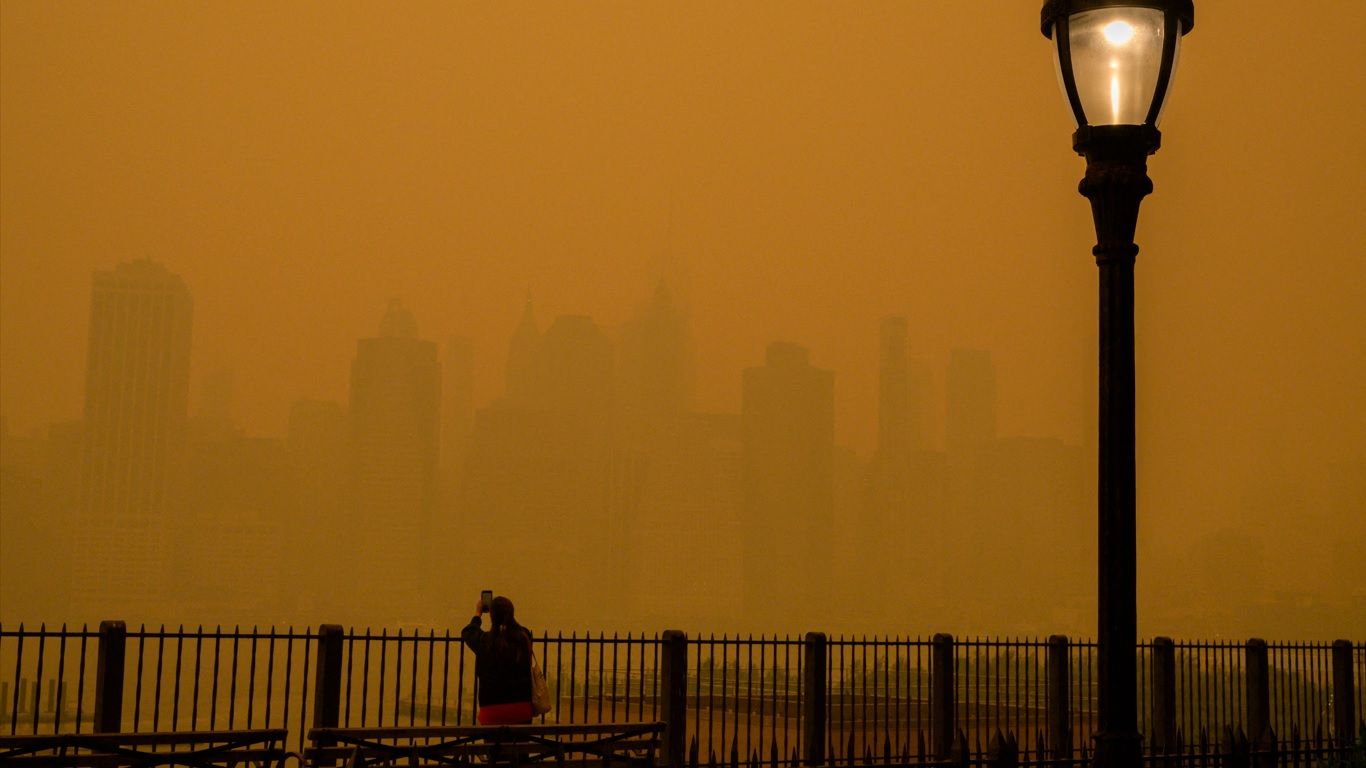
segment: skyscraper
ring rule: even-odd
[[[474,356],[472,343],[469,338],[453,337],[447,341],[442,369],[443,381],[440,463],[441,508],[448,520],[454,520],[453,512],[459,485],[462,481],[474,425]]]
[[[191,296],[182,279],[151,260],[140,259],[94,275],[89,330],[79,510],[74,543],[73,598],[75,611],[83,620],[112,615],[151,620],[164,588],[167,528],[173,513],[184,460],[192,310]]]
[[[350,466],[349,423],[344,406],[332,401],[302,400],[293,404],[290,410],[286,445],[291,501],[282,535],[287,552],[301,552],[311,547],[315,552],[334,553],[345,551],[349,535],[345,505],[348,492],[346,477]],[[286,557],[284,581],[290,585],[289,607],[299,613],[340,617],[331,621],[362,617],[347,614],[352,609],[346,594],[336,588],[335,574],[322,572],[314,566],[318,558]]]
[[[910,451],[918,436],[917,410],[918,404],[914,398],[907,323],[905,317],[888,317],[882,322],[880,337],[879,399],[878,406],[878,453],[883,456],[903,457]]]
[[[536,322],[531,300],[528,296],[518,325],[511,341],[505,369],[505,398],[508,404],[517,407],[526,407],[536,399],[540,388],[539,375],[539,350],[541,335]]]
[[[833,460],[834,449],[833,372],[810,366],[808,350],[792,343],[773,343],[768,347],[765,366],[744,370],[742,411],[743,459],[743,510],[744,608],[747,620],[775,622],[810,613],[811,607],[828,604],[823,600],[829,596],[833,502]]]
[[[868,483],[863,512],[852,538],[859,556],[858,567],[850,571],[858,588],[868,594],[883,594],[905,608],[921,608],[922,601],[910,599],[913,593],[924,594],[924,557],[907,557],[914,542],[923,541],[924,536],[912,537],[911,531],[929,529],[927,517],[932,493],[925,452],[921,451],[922,397],[909,353],[908,326],[905,317],[888,317],[881,323],[877,448],[868,469]]]
[[[385,314],[377,337],[359,340],[351,377],[350,408],[352,447],[350,545],[344,551],[351,557],[344,567],[359,580],[354,593],[382,619],[408,621],[421,618],[434,607],[424,592],[429,581],[430,520],[435,505],[441,375],[435,343],[417,338],[417,327],[412,315],[393,300]]]
[[[976,349],[954,349],[951,353],[947,374],[947,407],[945,427],[946,444],[950,452],[983,447],[996,438],[996,378],[990,352]]]
[[[676,302],[669,288],[661,280],[652,298],[622,329],[622,345],[620,366],[621,398],[625,436],[632,444],[651,443],[667,421],[679,419],[691,406],[692,376],[688,315]]]

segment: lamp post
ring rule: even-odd
[[[1072,147],[1088,161],[1079,190],[1091,203],[1097,239],[1093,252],[1099,269],[1098,662],[1099,708],[1094,757],[1097,768],[1141,768],[1142,747],[1137,725],[1136,657],[1137,637],[1136,589],[1133,268],[1138,249],[1133,240],[1141,201],[1153,188],[1146,172],[1146,158],[1160,147],[1158,126],[1182,38],[1194,23],[1193,0],[1045,0],[1041,15],[1042,33],[1054,41],[1058,77],[1077,125]]]

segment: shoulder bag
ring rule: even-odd
[[[534,645],[528,635],[528,647],[530,658],[531,676],[531,704],[533,712],[537,715],[543,715],[551,711],[552,707],[550,697],[544,675],[534,652]]]

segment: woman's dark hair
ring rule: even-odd
[[[526,649],[529,638],[528,633],[515,619],[515,609],[511,600],[506,597],[498,596],[493,599],[490,611],[494,643],[500,654],[507,653],[510,648],[514,654],[519,655]]]

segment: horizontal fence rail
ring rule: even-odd
[[[1096,646],[1067,638],[773,636],[572,633],[539,634],[532,644],[546,677],[554,708],[539,722],[573,724],[665,721],[668,728],[663,756],[672,764],[744,765],[999,764],[1005,742],[1019,765],[1087,762],[1096,724]],[[289,731],[289,748],[303,752],[308,728],[467,725],[477,723],[478,691],[473,655],[453,632],[320,628],[129,627],[106,621],[98,628],[0,626],[0,735],[281,728]],[[1215,767],[1240,755],[1274,752],[1282,764],[1312,764],[1335,749],[1342,752],[1366,730],[1366,642],[1174,641],[1160,638],[1137,646],[1139,715],[1147,765],[1161,766],[1178,757]]]

